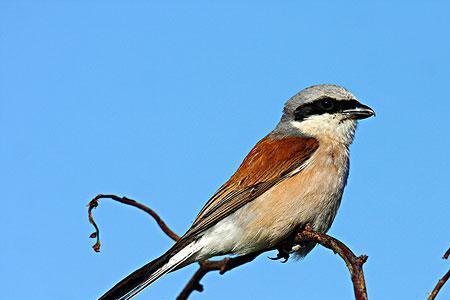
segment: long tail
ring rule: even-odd
[[[200,250],[202,246],[198,240],[190,243],[183,247],[175,247],[179,245],[173,247],[163,255],[140,268],[129,275],[118,283],[105,294],[98,299],[100,300],[123,300],[130,299],[140,292],[149,285],[164,275],[173,270],[185,262],[194,254]]]

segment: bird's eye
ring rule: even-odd
[[[333,109],[334,107],[334,103],[333,99],[329,98],[325,98],[321,100],[320,99],[319,105],[320,103],[321,108],[325,110],[325,111],[329,111]]]

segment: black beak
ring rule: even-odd
[[[375,112],[369,107],[365,105],[358,102],[354,107],[345,109],[342,112],[347,115],[351,118],[356,120],[365,119],[375,115]]]

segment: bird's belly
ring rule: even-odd
[[[291,234],[296,227],[309,223],[314,230],[325,232],[329,229],[333,221],[340,203],[344,183],[339,175],[331,170],[323,170],[310,174],[300,174],[284,181],[257,199],[242,210],[240,214],[245,228],[245,233],[243,239],[243,244],[266,244],[265,246],[272,247]]]
[[[310,224],[314,230],[326,232],[332,224],[341,200],[343,188],[346,180],[346,170],[341,170],[334,168],[309,168],[275,186],[259,197],[215,225],[204,234],[203,238],[208,239],[206,253],[217,255],[230,253],[243,254],[274,247],[288,236],[300,225]]]

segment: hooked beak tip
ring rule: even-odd
[[[350,118],[357,120],[365,119],[376,115],[375,111],[369,107],[365,105],[362,104],[354,108],[346,110],[344,110],[344,113],[350,116]]]

